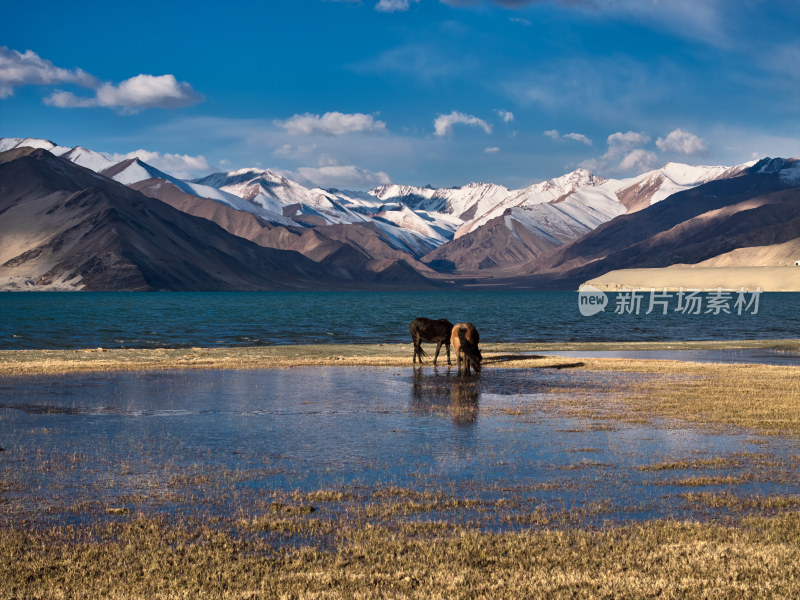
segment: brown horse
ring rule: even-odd
[[[451,343],[454,347],[457,358],[458,369],[461,373],[462,365],[462,355],[465,363],[465,374],[470,375],[470,367],[474,367],[476,374],[481,371],[482,356],[478,346],[479,342],[479,335],[477,329],[470,323],[458,323],[452,328],[451,339]]]
[[[433,363],[435,366],[442,344],[446,345],[447,355],[447,364],[451,365],[450,352],[450,335],[453,328],[453,324],[445,319],[434,320],[421,317],[413,320],[409,326],[409,331],[412,337],[414,345],[414,350],[413,363],[416,364],[417,356],[421,365],[422,357],[426,355],[421,346],[421,342],[436,343],[437,345]]]

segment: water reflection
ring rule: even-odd
[[[685,492],[729,490],[739,495],[798,494],[800,443],[795,438],[758,438],[746,432],[701,430],[676,423],[638,423],[566,415],[559,410],[560,402],[578,388],[598,401],[623,394],[648,374],[558,369],[485,369],[479,377],[459,377],[456,368],[426,368],[323,367],[242,371],[187,371],[83,374],[0,379],[0,522],[9,507],[18,507],[27,518],[80,518],[71,508],[90,498],[139,512],[144,504],[168,511],[182,511],[187,502],[230,515],[273,493],[341,490],[359,499],[386,487],[433,490],[483,502],[510,501],[505,506],[529,517],[542,503],[556,510],[582,510],[587,519],[695,516],[695,509],[684,500]],[[698,469],[641,469],[647,465],[697,463]],[[611,507],[595,514],[590,508]]]
[[[461,375],[449,368],[443,371],[435,367],[427,371],[417,367],[413,371],[412,395],[410,405],[411,411],[415,413],[449,415],[456,426],[471,426],[476,423],[479,411],[480,385],[480,378]]]

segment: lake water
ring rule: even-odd
[[[577,293],[563,292],[339,292],[105,293],[0,293],[0,349],[84,348],[89,347],[173,347],[335,343],[408,342],[408,323],[417,316],[474,322],[486,342],[638,341],[800,338],[800,293],[760,293],[758,307],[742,307],[739,315],[733,297],[727,304],[728,313],[718,312],[706,301],[697,315],[680,312],[677,294],[670,295],[668,306],[662,299],[648,315],[649,297],[645,293],[636,311],[617,294],[610,293],[607,311],[584,317],[579,310]]]
[[[0,379],[0,507],[0,513],[44,523],[86,519],[81,504],[92,501],[133,511],[181,513],[188,509],[233,516],[276,492],[339,490],[357,493],[362,504],[389,487],[443,492],[446,497],[488,502],[506,499],[509,512],[505,522],[494,508],[483,513],[478,526],[503,529],[539,510],[583,510],[581,522],[695,516],[697,507],[686,501],[686,491],[733,491],[738,495],[798,494],[800,483],[795,475],[800,444],[795,440],[736,431],[710,431],[674,423],[653,424],[570,418],[559,413],[559,405],[577,384],[599,394],[618,393],[643,375],[581,371],[577,369],[486,369],[480,377],[462,378],[451,369],[319,367],[256,371],[224,370],[89,374]],[[699,474],[744,478],[736,485],[694,484],[691,488],[674,481],[698,472],[671,469],[657,472],[641,468],[666,461],[701,461],[713,456],[724,462]],[[759,473],[760,465],[772,465],[770,474]],[[436,514],[427,517],[473,518]],[[774,469],[791,475],[775,477]]]

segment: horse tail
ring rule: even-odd
[[[475,368],[476,372],[481,371],[481,366],[482,356],[477,346],[467,339],[466,334],[466,328],[459,328],[458,333],[459,341],[467,361]]]
[[[417,343],[417,345],[418,355],[421,357],[427,356],[427,354],[422,347],[421,344]]]

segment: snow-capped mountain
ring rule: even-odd
[[[299,223],[314,225],[336,224],[364,222],[368,220],[365,216],[351,210],[335,195],[319,188],[309,189],[273,171],[253,169],[244,169],[226,173],[217,173],[195,180],[194,183],[213,187],[242,198],[257,206],[293,219]]]
[[[562,281],[583,282],[613,270],[624,269],[666,267],[673,265],[738,266],[791,266],[796,258],[791,254],[800,244],[800,176],[800,159],[765,159],[723,172],[710,170],[710,181],[672,195],[642,210],[631,212],[602,225],[579,239],[525,265],[519,264],[508,271],[535,273],[540,276],[556,278]],[[668,165],[664,176],[680,183],[679,175],[688,173],[690,182],[699,172],[686,171],[683,165]]]
[[[699,167],[669,163],[660,169],[627,179],[602,179],[583,169],[518,190],[512,190],[487,210],[475,211],[475,216],[464,222],[454,234],[454,239],[430,254],[424,260],[452,270],[470,271],[508,266],[546,254],[577,239],[618,216],[638,211],[662,200],[673,194],[719,178],[732,177],[753,163],[734,167]]]
[[[733,167],[691,166],[676,163],[627,179],[604,179],[582,169],[514,191],[496,184],[472,183],[456,189],[385,185],[366,192],[309,189],[274,171],[245,169],[185,182],[135,157],[116,162],[113,156],[80,147],[68,148],[42,139],[0,138],[5,177],[0,198],[9,208],[1,209],[0,280],[4,275],[11,290],[16,285],[77,289],[76,276],[89,289],[141,289],[124,278],[131,267],[123,255],[117,262],[74,263],[109,251],[117,237],[140,252],[147,278],[165,272],[188,288],[265,289],[284,286],[284,275],[305,286],[381,286],[422,289],[452,281],[514,285],[519,281],[570,286],[611,269],[712,261],[773,260],[797,247],[800,159],[766,159]],[[160,242],[172,235],[166,221],[186,229],[173,234],[186,242],[182,259],[192,273],[173,271],[169,247]],[[231,280],[226,261],[213,262],[230,251],[237,269]],[[280,256],[290,257],[299,270],[282,269]],[[111,213],[126,216],[127,229],[122,222],[103,222]],[[107,266],[100,284],[92,274],[99,263]],[[75,237],[81,227],[102,234],[98,237]],[[180,285],[160,279],[156,289]],[[263,253],[251,244],[287,254]],[[40,194],[54,184],[54,196]],[[74,195],[94,203],[73,203]],[[17,236],[21,228],[33,235]],[[214,278],[206,277],[214,263]]]
[[[238,210],[250,212],[271,222],[287,225],[294,224],[293,220],[283,217],[281,212],[272,211],[262,206],[252,203],[246,199],[211,186],[181,180],[163,172],[137,158],[131,158],[116,164],[100,172],[101,174],[125,185],[132,186],[151,179],[161,180],[175,186],[185,193],[202,198],[208,198],[227,205]]]
[[[736,167],[696,166],[669,163],[660,169],[627,179],[604,179],[582,169],[517,190],[511,190],[496,184],[472,183],[462,187],[438,189],[397,185],[383,185],[368,192],[384,202],[403,205],[416,212],[423,210],[439,219],[447,215],[457,226],[450,241],[427,257],[426,261],[452,265],[456,268],[474,269],[500,266],[526,258],[535,257],[576,239],[620,215],[640,210],[673,194],[719,178],[730,177],[753,163]],[[455,240],[480,231],[479,237],[456,244]],[[492,238],[510,236],[504,241],[487,239],[490,229]],[[513,251],[508,248],[508,244],[521,246]]]
[[[210,186],[243,199],[255,206],[279,214],[300,226],[352,225],[370,223],[378,229],[388,244],[415,257],[420,257],[448,240],[456,226],[447,219],[443,219],[441,224],[423,212],[416,214],[409,210],[403,211],[403,205],[385,204],[368,193],[330,191],[317,188],[309,189],[273,171],[254,169],[243,169],[226,173],[217,173],[196,180],[191,184]]]
[[[463,221],[473,218],[476,214],[480,214],[496,205],[509,195],[509,190],[501,185],[474,182],[462,187],[437,189],[426,187],[417,187],[392,184],[380,186],[368,192],[383,202],[399,202],[409,207],[413,210],[421,210],[431,213],[441,213],[457,217]]]
[[[189,196],[207,198],[278,225],[308,228],[332,226],[369,225],[389,246],[432,264],[449,264],[458,271],[501,266],[540,255],[575,240],[620,215],[641,210],[674,194],[716,179],[730,177],[753,163],[735,167],[697,166],[669,163],[660,169],[627,179],[604,179],[582,169],[514,191],[498,184],[474,182],[461,187],[439,189],[392,184],[377,187],[367,192],[309,189],[275,171],[251,168],[213,174],[191,181],[180,180],[136,158],[114,163],[112,156],[78,147],[70,149],[42,139],[1,138],[0,151],[25,146],[44,149],[123,184],[141,188],[146,181],[148,194],[159,195],[159,185],[170,184]]]
[[[2,152],[20,147],[42,148],[53,154],[67,159],[74,163],[89,169],[98,173],[116,164],[110,157],[102,153],[89,150],[79,146],[72,148],[60,146],[48,140],[33,138],[0,138],[0,152]]]

